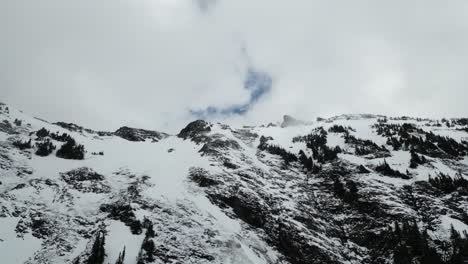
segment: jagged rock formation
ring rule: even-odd
[[[189,139],[193,140],[195,142],[200,143],[200,142],[208,140],[207,136],[205,135],[211,131],[211,127],[206,121],[202,120],[197,120],[190,123],[183,129],[182,129],[178,135],[178,137],[185,139],[183,140]]]
[[[112,136],[113,134],[112,132],[98,131],[96,131],[86,128],[83,127],[73,123],[59,122],[54,123],[54,125],[56,125],[73,132],[84,133],[92,134],[96,134],[100,136]]]
[[[294,126],[306,125],[307,123],[307,122],[300,120],[296,119],[293,117],[288,115],[284,115],[283,118],[283,122],[281,123],[281,127],[284,128]]]
[[[115,135],[127,140],[131,141],[138,142],[149,140],[153,142],[157,142],[160,140],[169,136],[168,134],[160,132],[148,130],[133,128],[127,127],[125,126],[118,129],[118,130],[114,132]]]
[[[0,254],[4,263],[117,263],[121,264],[176,263],[270,263],[278,264],[333,263],[462,263],[468,259],[468,146],[467,119],[434,120],[403,117],[392,118],[375,115],[344,115],[294,127],[294,119],[286,118],[281,127],[272,125],[237,128],[198,120],[189,124],[176,136],[153,131],[124,127],[113,133],[98,132],[68,123],[51,124],[0,104]],[[47,148],[48,155],[37,155],[42,145],[59,146],[72,139],[86,150],[82,160],[61,159],[55,148]]]

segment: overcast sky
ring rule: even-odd
[[[235,0],[0,0],[0,100],[48,120],[74,122],[96,129],[113,130],[122,125],[128,125],[176,132],[187,122],[200,117],[232,123],[264,123],[280,120],[284,113],[304,119],[348,113],[374,113],[436,117],[468,116],[468,1],[395,0],[391,1]]]

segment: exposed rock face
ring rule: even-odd
[[[124,127],[114,133],[102,135],[72,124],[52,124],[28,117],[13,110],[0,112],[0,263],[50,264],[62,263],[83,264],[99,259],[99,263],[126,263],[134,259],[140,264],[169,263],[219,264],[232,263],[292,264],[343,263],[355,264],[426,263],[450,264],[467,262],[468,230],[468,133],[463,130],[468,123],[463,119],[442,121],[425,119],[395,118],[367,115],[341,116],[304,125],[304,129],[287,129],[290,124],[298,124],[295,119],[287,118],[283,130],[273,126],[246,126],[237,128],[198,120],[185,127],[177,137],[158,132]],[[91,152],[103,151],[107,155],[88,155],[82,160],[63,160],[54,155],[43,157],[35,154],[41,139],[35,132],[43,127],[50,131],[62,130],[57,125],[70,131],[69,135]],[[117,136],[138,143],[115,144]],[[19,149],[14,142],[27,142],[31,147]],[[61,143],[59,135],[49,137],[54,144]],[[125,247],[125,261],[120,257]]]
[[[307,122],[300,120],[296,119],[293,117],[288,115],[284,115],[283,117],[283,121],[281,125],[282,129],[283,128],[294,126],[298,126],[307,124]]]
[[[95,131],[91,129],[85,128],[76,124],[72,123],[61,122],[57,122],[53,124],[56,125],[73,132],[83,133],[85,132],[91,134],[96,134],[99,136],[111,136],[114,134],[111,132],[99,131]]]
[[[150,140],[153,142],[157,142],[160,140],[169,136],[168,134],[160,132],[148,130],[133,128],[124,126],[124,127],[119,128],[118,130],[114,132],[115,135],[120,137],[129,141],[140,142],[148,140]]]
[[[216,180],[212,177],[210,177],[209,172],[201,168],[191,168],[189,172],[189,177],[192,181],[197,183],[200,187],[205,187],[214,186],[220,184],[220,182]]]
[[[3,132],[7,133],[8,134],[14,134],[15,132],[12,125],[11,124],[8,120],[2,120],[4,121],[0,122],[0,131]]]
[[[103,181],[105,178],[104,176],[95,172],[91,168],[83,167],[61,174],[61,178],[68,184],[73,188],[82,192],[102,193],[106,193],[110,191],[110,187],[106,185]]]
[[[208,155],[215,155],[219,154],[220,151],[226,151],[231,149],[236,150],[240,150],[241,148],[238,142],[234,140],[231,139],[221,138],[210,139],[207,143],[206,142],[200,150],[201,153]]]
[[[178,135],[178,137],[185,139],[183,140],[190,139],[197,143],[203,142],[207,140],[206,133],[210,132],[211,128],[210,124],[203,120],[197,120],[190,123],[183,129],[182,129]]]

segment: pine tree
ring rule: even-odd
[[[428,248],[425,252],[420,259],[420,263],[423,264],[442,264],[444,263],[437,252],[434,248]]]
[[[129,226],[132,233],[133,234],[138,235],[142,233],[142,225],[140,221],[136,219],[130,223],[130,226]]]
[[[36,136],[39,138],[43,138],[49,136],[50,132],[46,129],[44,127],[42,128],[36,132]]]
[[[84,159],[85,150],[83,145],[76,144],[75,140],[71,137],[66,143],[62,145],[60,149],[57,151],[56,156],[62,158],[67,159],[71,159],[80,160]]]
[[[151,238],[147,237],[146,236],[143,242],[140,250],[138,258],[137,263],[138,264],[150,263],[155,261],[155,250],[156,248],[154,242]]]
[[[105,246],[104,248],[105,242],[105,235],[104,233],[100,231],[97,235],[94,242],[91,252],[91,253],[86,263],[87,264],[103,264],[105,256]]]
[[[50,140],[51,139],[47,139],[43,142],[36,143],[37,149],[35,153],[36,155],[44,157],[49,155],[50,154],[54,151],[56,147],[52,143]]]
[[[21,150],[29,149],[32,148],[32,142],[30,138],[29,140],[24,142],[19,140],[20,141],[15,141],[13,144],[13,145]]]
[[[338,177],[334,181],[333,185],[333,189],[336,195],[341,198],[345,196],[346,191],[343,184]]]
[[[348,202],[353,202],[357,200],[358,198],[358,191],[357,184],[353,181],[348,181],[346,184],[346,186],[348,190],[345,195],[345,200]]]
[[[393,263],[396,264],[406,264],[411,263],[411,259],[412,259],[409,253],[407,246],[403,244],[404,245],[400,244],[394,249],[393,258]]]
[[[395,222],[394,225],[394,235],[397,240],[399,240],[401,237],[401,230],[399,225],[398,222]]]
[[[125,251],[126,249],[124,245],[124,248],[122,252],[120,252],[118,257],[115,263],[116,264],[124,264],[125,256]]]
[[[144,223],[145,229],[146,227],[146,232],[145,237],[150,238],[151,238],[155,237],[155,233],[153,225],[153,223],[149,220],[145,218]]]

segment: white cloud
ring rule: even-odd
[[[293,1],[241,0],[158,0],[122,1],[100,0],[65,1],[0,0],[0,58],[0,99],[26,110],[53,120],[71,120],[97,129],[114,129],[123,124],[175,131],[191,118],[189,111],[210,106],[225,107],[246,102],[250,95],[242,86],[247,69],[252,66],[271,75],[274,83],[272,90],[258,101],[245,117],[224,118],[226,122],[265,122],[278,119],[286,112],[308,120],[313,116],[357,112],[441,116],[468,115],[465,99],[468,95],[466,70],[468,66],[468,4],[463,1],[442,2],[438,1],[356,1],[348,2],[297,0]]]

